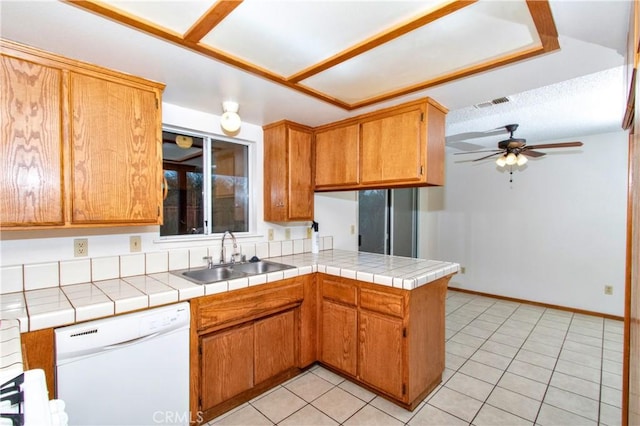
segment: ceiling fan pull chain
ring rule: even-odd
[[[514,166],[510,165],[510,183],[514,182],[513,181],[513,177],[512,179],[513,173],[513,167]]]

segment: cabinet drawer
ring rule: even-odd
[[[303,284],[298,282],[287,284],[279,284],[264,289],[250,288],[214,296],[213,299],[202,302],[198,308],[198,331],[223,324],[233,323],[242,320],[250,320],[277,311],[279,308],[293,306],[302,302],[303,298]]]
[[[354,306],[357,306],[357,286],[335,280],[324,278],[322,282],[322,298],[328,299]]]
[[[360,304],[361,308],[401,318],[404,316],[404,297],[400,295],[392,294],[384,292],[380,292],[362,288],[360,296]]]

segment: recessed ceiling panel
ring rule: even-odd
[[[480,2],[447,16],[320,73],[303,80],[300,84],[352,104],[356,103],[428,81],[519,52],[541,46],[541,42],[525,1],[497,1],[493,2]]]
[[[449,0],[412,1],[273,1],[245,1],[201,40],[202,44],[257,65],[284,77],[292,75],[348,48],[378,34],[383,30],[400,24],[416,16],[432,10]]]
[[[213,4],[215,0],[152,1],[110,0],[104,0],[103,3],[160,26],[183,35]]]
[[[542,0],[298,0],[193,0],[182,1],[140,0],[73,1],[66,0],[70,4],[105,16],[241,69],[343,108],[351,110],[404,95],[559,49],[558,35],[548,1]]]

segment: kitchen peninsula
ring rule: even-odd
[[[412,409],[440,382],[444,364],[444,322],[447,281],[459,270],[459,264],[339,250],[325,250],[317,254],[295,250],[287,256],[277,249],[269,260],[295,266],[292,269],[203,285],[194,284],[169,272],[169,265],[178,253],[160,252],[86,260],[95,265],[111,261],[128,265],[117,269],[121,275],[107,278],[91,276],[88,282],[13,293],[3,295],[0,318],[19,318],[27,358],[35,335],[43,345],[52,337],[54,327],[187,300],[191,301],[191,412],[204,412],[205,421],[298,373],[317,362],[408,409]],[[243,372],[251,378],[231,392],[234,386],[215,389],[226,367],[225,358],[241,363],[232,367],[234,373]],[[40,365],[30,364],[30,368],[43,368],[48,376],[53,374],[53,354]],[[127,275],[132,262],[141,262],[143,274]],[[105,280],[117,282],[118,292],[106,292]],[[49,305],[49,310],[42,311],[44,298],[58,301]],[[254,347],[226,345],[243,341]],[[65,262],[59,262],[60,271],[66,269]],[[31,265],[19,265],[25,270]]]

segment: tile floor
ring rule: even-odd
[[[620,425],[621,409],[623,322],[450,291],[447,296],[446,339],[446,366],[442,383],[411,413],[317,365],[298,376],[209,423],[213,425],[456,425]]]

